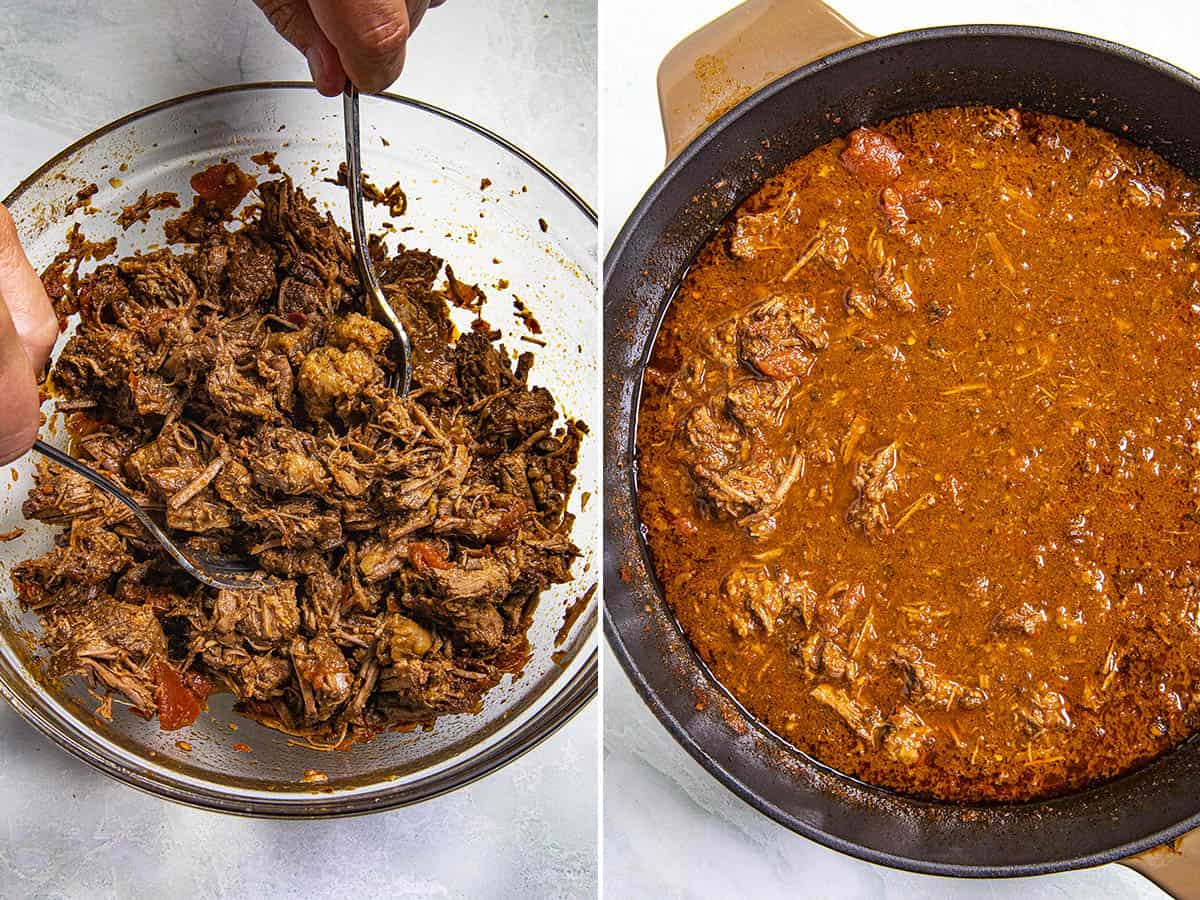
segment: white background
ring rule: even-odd
[[[607,897],[698,898],[702,897],[785,898],[853,897],[918,898],[952,897],[1039,900],[1044,898],[1163,897],[1161,892],[1132,872],[1118,866],[1033,879],[967,882],[901,873],[852,860],[799,837],[767,820],[724,789],[692,761],[648,712],[607,650],[604,660],[605,778],[604,883]],[[661,171],[664,156],[655,86],[657,65],[674,43],[734,5],[730,0],[601,0],[602,222],[606,248],[646,188]],[[1130,45],[1200,73],[1200,10],[1194,2],[1115,2],[1103,0],[956,2],[952,0],[911,0],[883,3],[870,0],[826,0],[863,30],[876,35],[927,26],[982,22],[1044,25],[1091,33]]]
[[[595,897],[598,704],[589,707],[538,749],[476,785],[414,808],[345,821],[291,823],[235,819],[186,809],[136,792],[74,761],[0,704],[0,898],[325,898],[424,898]],[[100,125],[156,101],[208,87],[246,81],[308,78],[302,58],[276,37],[250,0],[0,0],[0,197],[58,150]],[[410,46],[408,70],[395,89],[472,118],[533,153],[593,204],[596,197],[595,0],[452,0],[429,15]]]

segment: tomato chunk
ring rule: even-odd
[[[205,706],[205,698],[208,692],[208,681],[195,673],[187,673],[188,684],[177,670],[166,662],[160,661],[155,664],[155,677],[157,684],[156,699],[160,728],[165,731],[171,731],[188,726],[194,723]],[[204,696],[198,696],[192,685],[204,691]]]
[[[901,174],[901,163],[905,156],[886,134],[867,128],[859,128],[849,134],[848,145],[839,158],[844,167],[864,184],[882,186],[895,181]]]
[[[239,205],[245,197],[256,185],[256,180],[232,163],[219,163],[191,176],[190,182],[193,189],[203,200],[225,213],[229,213]]]

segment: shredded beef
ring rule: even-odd
[[[391,727],[430,723],[441,714],[477,711],[485,692],[528,659],[527,632],[539,592],[571,579],[573,518],[566,510],[584,425],[562,420],[551,392],[528,383],[531,357],[514,362],[483,334],[456,336],[446,303],[463,285],[437,288],[443,262],[427,253],[371,242],[386,292],[410,327],[414,345],[414,388],[406,399],[386,386],[397,366],[391,333],[372,318],[359,288],[349,236],[284,176],[257,186],[259,202],[236,231],[227,227],[235,208],[253,184],[225,165],[196,177],[194,205],[166,227],[170,243],[188,243],[187,252],[153,251],[99,267],[56,294],[62,314],[79,313],[78,327],[56,362],[53,379],[68,410],[74,453],[120,483],[184,542],[215,553],[253,557],[272,580],[263,590],[215,591],[190,581],[123,509],[78,476],[43,463],[23,510],[28,517],[63,527],[52,550],[13,569],[20,600],[43,617],[42,638],[58,674],[87,677],[95,690],[123,696],[138,714],[159,717],[164,729],[189,724],[203,707],[209,686],[234,693],[243,712],[270,726],[326,744],[367,739]]]

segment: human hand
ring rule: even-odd
[[[37,374],[43,370],[59,332],[57,318],[40,279],[21,249],[13,219],[4,206],[0,204],[0,464],[9,462],[24,454],[32,445],[40,424]]]
[[[382,91],[394,82],[403,68],[407,41],[428,9],[440,5],[444,0],[254,0],[279,33],[306,56],[313,79],[319,91],[326,96],[335,96],[343,91],[347,80],[366,93]]]

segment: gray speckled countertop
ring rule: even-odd
[[[597,889],[597,704],[591,706],[535,751],[477,784],[415,808],[344,821],[294,823],[237,819],[183,808],[140,794],[74,761],[0,703],[0,898],[248,897],[592,897]],[[95,0],[0,0],[0,196],[63,147],[107,121],[151,103],[207,87],[246,81],[308,78],[301,57],[276,37],[250,0]],[[514,1],[452,0],[428,16],[410,48],[408,70],[395,89],[470,117],[533,153],[592,203],[596,195],[595,0]]]

